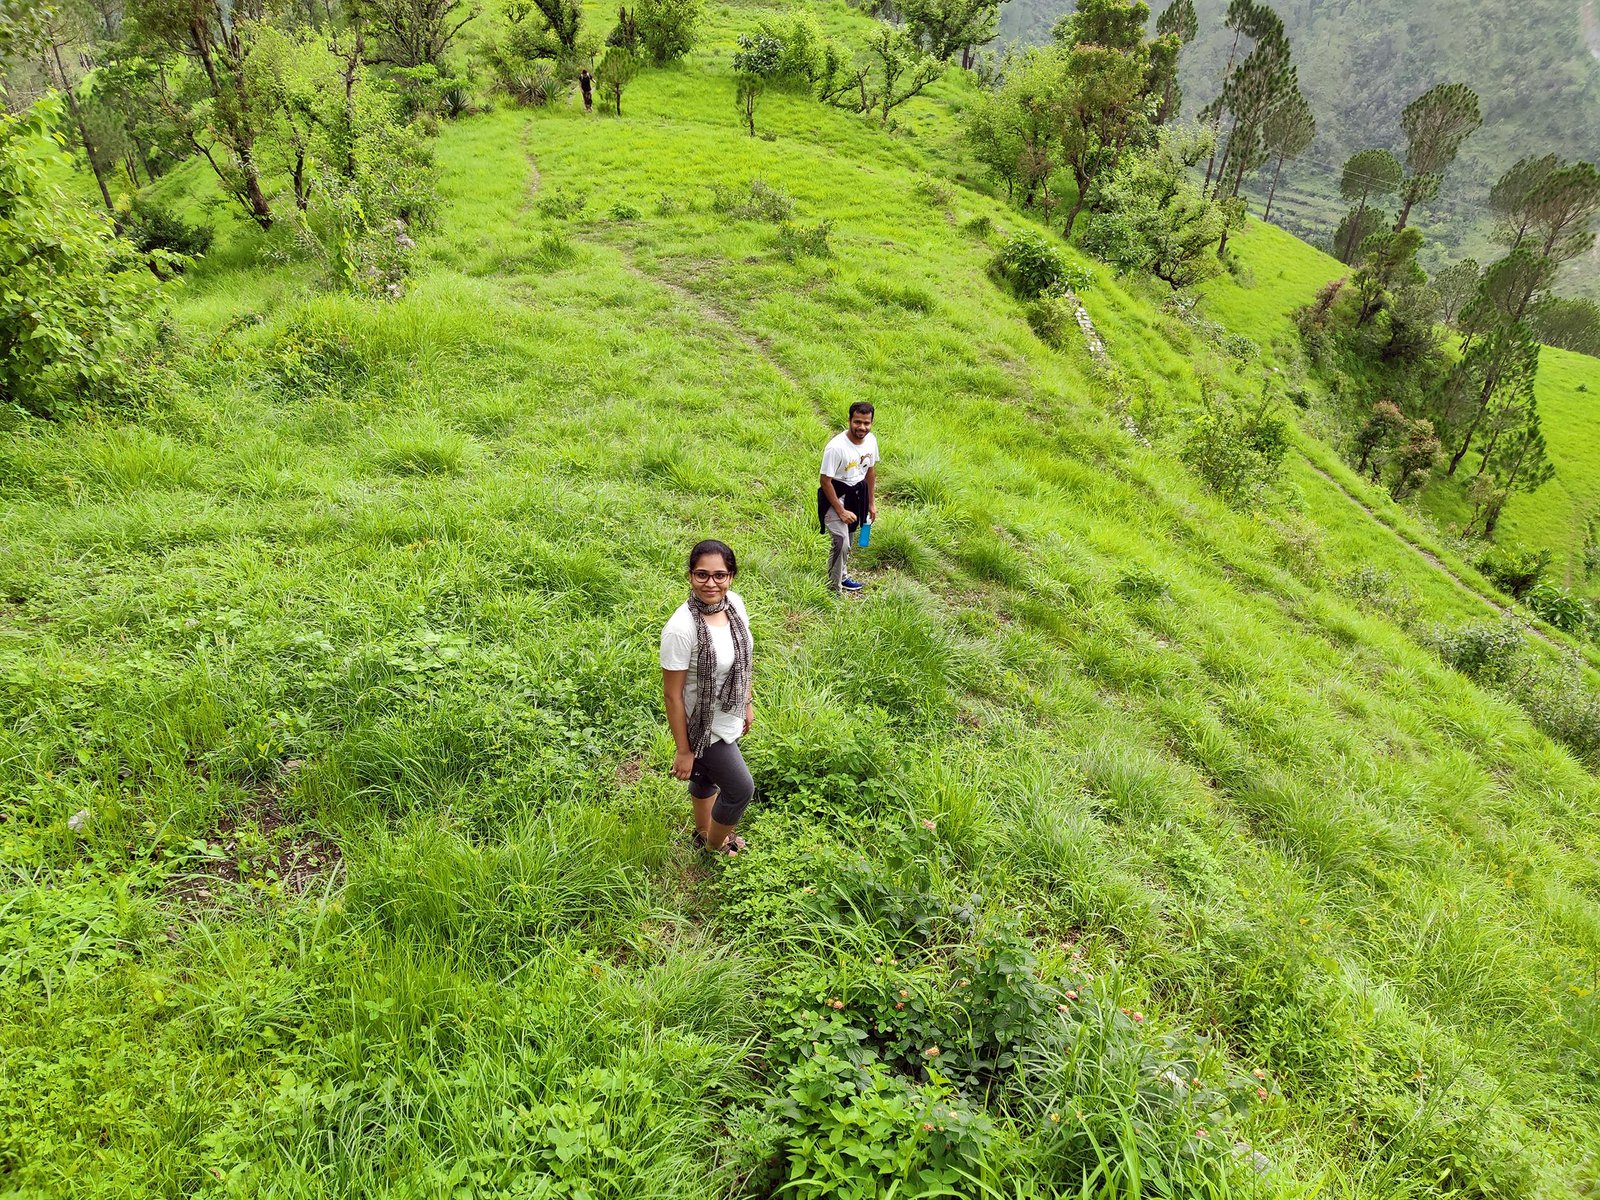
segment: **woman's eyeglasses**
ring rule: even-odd
[[[725,584],[731,580],[732,576],[728,571],[718,571],[714,572],[698,569],[690,572],[692,580],[699,583],[715,582],[721,584]]]

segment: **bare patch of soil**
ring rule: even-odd
[[[336,842],[309,828],[284,810],[282,793],[276,782],[258,787],[245,802],[226,813],[199,839],[206,847],[191,861],[189,873],[174,878],[166,888],[168,896],[186,906],[205,906],[229,894],[237,896],[241,888],[258,889],[259,893],[299,896],[343,870],[342,852]],[[296,759],[284,763],[279,781],[294,774],[301,766]]]

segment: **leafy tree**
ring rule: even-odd
[[[1450,325],[1455,325],[1458,315],[1477,290],[1483,272],[1475,260],[1467,258],[1441,270],[1429,281],[1439,300],[1441,320]]]
[[[1438,194],[1446,170],[1455,159],[1464,140],[1482,125],[1479,101],[1475,92],[1463,84],[1441,84],[1429,90],[1408,105],[1402,115],[1401,124],[1408,138],[1406,165],[1409,173],[1400,188],[1401,208],[1395,229],[1397,233],[1406,227],[1414,203],[1431,199]]]
[[[1442,457],[1442,447],[1431,422],[1423,418],[1406,421],[1404,440],[1394,450],[1391,461],[1394,468],[1390,488],[1391,499],[1401,500],[1425,484]]]
[[[1196,284],[1222,271],[1217,256],[1205,253],[1220,241],[1225,229],[1225,216],[1217,203],[1206,196],[1191,177],[1193,169],[1210,151],[1210,131],[1171,127],[1161,130],[1157,147],[1152,152],[1127,155],[1106,187],[1098,210],[1088,221],[1081,242],[1085,249],[1124,271],[1146,271],[1176,289]]]
[[[1144,0],[1078,0],[1075,11],[1062,17],[1053,28],[1053,37],[1057,44],[1065,48],[1092,46],[1120,51],[1126,54],[1139,54],[1144,44],[1150,9]]]
[[[1519,247],[1533,222],[1532,199],[1562,164],[1556,155],[1551,154],[1536,158],[1527,157],[1520,159],[1502,175],[1490,192],[1489,207],[1499,223],[1497,232],[1512,250]]]
[[[74,60],[73,49],[89,38],[88,13],[84,5],[73,0],[64,1],[34,18],[33,25],[37,48],[46,64],[53,84],[65,98],[66,108],[90,169],[108,212],[114,207],[107,181],[109,170],[99,138],[92,133],[78,94],[80,81],[69,69],[63,57],[63,50]]]
[[[736,97],[743,113],[749,135],[754,136],[756,132],[754,116],[759,99],[765,90],[778,76],[784,58],[785,44],[777,37],[765,31],[750,35],[738,35],[738,48],[733,55],[732,63],[736,78]]]
[[[1263,215],[1263,220],[1269,220],[1272,206],[1284,162],[1298,157],[1308,149],[1315,137],[1316,123],[1309,101],[1296,85],[1267,116],[1262,127],[1262,136],[1265,149],[1275,162],[1272,179]]]
[[[1387,231],[1376,233],[1367,238],[1363,246],[1363,262],[1352,282],[1359,301],[1356,323],[1357,327],[1367,324],[1389,304],[1392,293],[1399,289],[1425,281],[1425,274],[1415,261],[1422,244],[1421,234],[1412,228],[1398,232]]]
[[[923,53],[916,39],[908,29],[880,24],[867,41],[864,54],[868,65],[866,103],[860,111],[875,110],[886,124],[892,110],[919,94],[944,74],[944,63]]]
[[[443,66],[445,53],[462,29],[480,14],[478,7],[466,8],[462,0],[360,0],[359,13],[373,34],[371,62],[409,68],[424,65]]]
[[[1393,194],[1400,185],[1404,170],[1391,152],[1383,149],[1369,149],[1355,154],[1344,164],[1340,184],[1340,194],[1346,201],[1357,201],[1352,218],[1347,218],[1348,230],[1345,241],[1339,244],[1338,256],[1343,262],[1352,263],[1358,246],[1365,240],[1362,224],[1370,197]]]
[[[1024,208],[1038,205],[1048,215],[1054,203],[1050,194],[1050,178],[1059,165],[1058,126],[1058,96],[1065,87],[1063,58],[1054,48],[1030,50],[1014,63],[999,87],[982,95],[969,111],[965,134],[978,160],[1006,183],[1009,201],[1020,184]]]
[[[1371,469],[1373,482],[1376,482],[1389,451],[1401,441],[1409,423],[1399,407],[1388,399],[1375,404],[1372,411],[1355,436],[1355,449],[1358,453],[1357,472],[1365,475]]]
[[[1582,298],[1550,297],[1534,308],[1531,319],[1533,328],[1541,343],[1600,358],[1600,307],[1594,301]]]
[[[654,64],[660,66],[684,57],[694,46],[697,28],[703,17],[703,0],[638,0],[634,12],[642,45]]]
[[[1591,226],[1596,214],[1600,212],[1600,173],[1591,163],[1579,162],[1556,169],[1529,193],[1527,207],[1531,220],[1531,232],[1541,240],[1540,254],[1557,262],[1564,262],[1585,253],[1594,245],[1595,235]]]
[[[1458,442],[1445,472],[1453,477],[1475,440],[1497,400],[1504,404],[1507,398],[1530,394],[1537,369],[1539,346],[1524,322],[1503,323],[1473,341],[1452,373],[1445,411],[1461,429]]]
[[[634,79],[640,68],[640,58],[632,51],[620,46],[608,46],[596,64],[593,75],[595,85],[600,94],[607,99],[613,115],[621,116],[621,99],[626,86]]]
[[[32,0],[0,0],[0,67],[7,62],[32,57],[41,46],[43,25],[55,15],[53,5]],[[3,72],[0,72],[0,83],[3,83]]]
[[[235,199],[250,219],[263,229],[271,228],[274,216],[261,184],[257,145],[266,116],[259,109],[260,97],[252,91],[246,67],[258,32],[267,17],[267,0],[129,0],[129,15],[141,33],[158,51],[185,59],[198,69],[172,84],[165,72],[156,76],[164,112],[175,121],[195,150],[205,157],[227,193]]]
[[[1361,261],[1361,248],[1369,237],[1388,224],[1388,214],[1383,210],[1375,208],[1352,208],[1346,212],[1335,232],[1331,245],[1333,254],[1351,266],[1358,266]],[[1349,246],[1354,246],[1354,251],[1347,251]],[[1347,252],[1351,257],[1345,258]]]
[[[546,34],[554,43],[557,56],[564,56],[570,59],[577,55],[577,40],[582,26],[582,8],[580,0],[531,0],[543,20]],[[523,0],[515,0],[513,9]]]
[[[1181,112],[1182,92],[1178,75],[1178,60],[1182,48],[1193,42],[1198,33],[1199,25],[1193,0],[1173,0],[1156,19],[1157,43],[1165,43],[1167,47],[1158,52],[1152,43],[1152,69],[1158,86],[1152,89],[1152,95],[1159,91],[1160,99],[1154,118],[1155,124],[1166,124]]]
[[[946,62],[960,51],[963,69],[970,67],[976,49],[994,40],[998,31],[998,10],[1004,0],[899,0],[900,15],[923,49],[941,62]]]
[[[140,254],[125,240],[115,235],[109,222],[75,201],[50,179],[51,129],[60,115],[60,102],[44,99],[19,116],[0,112],[0,403],[39,417],[58,419],[96,405],[135,402],[141,381],[139,365],[153,341],[156,283]]]
[[[1071,174],[1077,187],[1076,198],[1063,224],[1063,235],[1070,238],[1077,216],[1092,201],[1094,188],[1117,167],[1122,151],[1143,134],[1146,124],[1142,103],[1144,92],[1144,67],[1137,55],[1087,44],[1063,53],[1063,73],[1053,108],[1062,164]]]

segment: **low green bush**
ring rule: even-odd
[[[758,220],[780,225],[791,220],[795,214],[794,200],[789,194],[758,179],[752,179],[743,187],[719,183],[712,186],[711,210],[737,219]]]
[[[1022,229],[1008,236],[991,264],[991,272],[1021,300],[1032,300],[1046,293],[1085,287],[1092,281],[1088,272],[1071,264],[1064,253],[1046,236],[1030,229]]]
[[[778,228],[777,243],[780,256],[790,263],[802,257],[831,257],[833,251],[829,240],[833,225],[829,219],[812,224],[804,225],[790,221],[783,221]]]

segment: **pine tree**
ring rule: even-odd
[[[1153,121],[1158,125],[1169,123],[1181,113],[1182,92],[1179,80],[1178,64],[1183,48],[1193,42],[1198,33],[1199,24],[1193,0],[1173,0],[1159,15],[1156,24],[1157,38],[1152,44],[1152,95],[1159,92],[1160,98]]]
[[[1501,223],[1497,232],[1513,251],[1520,246],[1533,222],[1532,199],[1563,163],[1557,156],[1551,154],[1536,158],[1521,158],[1502,175],[1490,192],[1489,209]]]
[[[1439,192],[1444,173],[1456,157],[1465,139],[1483,124],[1477,94],[1464,84],[1440,84],[1411,102],[1403,112],[1401,122],[1408,139],[1406,163],[1409,172],[1400,190],[1402,207],[1395,228],[1397,233],[1406,227],[1412,207],[1418,202],[1433,199]]]
[[[1528,204],[1532,232],[1541,239],[1540,254],[1557,262],[1565,262],[1586,252],[1595,244],[1595,234],[1590,225],[1600,208],[1600,172],[1590,163],[1578,162],[1554,171],[1529,193]]]
[[[1275,166],[1263,217],[1268,221],[1284,161],[1297,158],[1309,148],[1315,136],[1316,124],[1314,114],[1303,92],[1297,86],[1270,112],[1263,125],[1263,139],[1267,152],[1275,158]]]
[[[1370,197],[1393,194],[1400,184],[1404,170],[1393,154],[1383,149],[1370,149],[1353,154],[1344,165],[1340,183],[1340,193],[1345,200],[1357,201],[1356,207],[1346,219],[1349,231],[1343,244],[1337,247],[1337,255],[1344,263],[1351,263],[1363,237],[1358,237]]]

